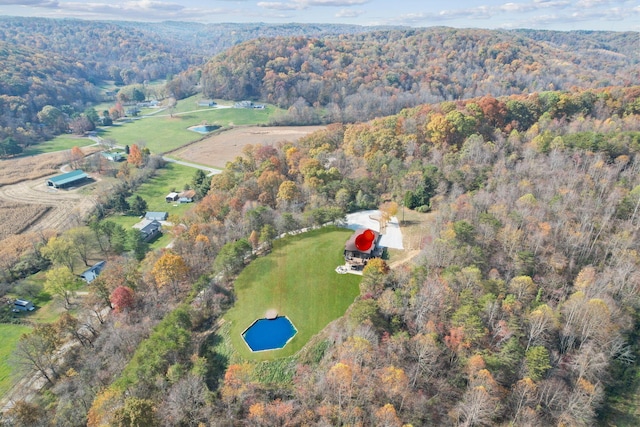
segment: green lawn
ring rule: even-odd
[[[311,337],[321,331],[331,321],[342,316],[358,294],[361,277],[349,274],[343,275],[335,273],[335,267],[344,264],[343,254],[344,244],[351,234],[352,230],[329,227],[275,241],[273,251],[268,255],[255,260],[245,268],[235,282],[236,301],[234,306],[225,316],[225,320],[231,323],[229,338],[240,356],[250,360],[263,360],[289,356],[297,352],[308,342]],[[252,353],[240,335],[255,319],[263,317],[268,309],[276,309],[280,315],[287,315],[298,331],[295,337],[281,350]]]
[[[60,135],[51,140],[43,142],[29,147],[24,151],[23,155],[33,155],[60,151],[69,150],[75,146],[81,147],[94,144],[94,141],[87,138],[65,135]]]
[[[154,211],[167,212],[171,215],[181,216],[186,211],[194,206],[193,204],[186,204],[166,203],[165,196],[174,189],[179,192],[183,190],[185,184],[190,183],[197,169],[173,163],[167,163],[164,168],[157,170],[156,175],[140,186],[128,200],[130,203],[137,194],[144,199],[148,205],[148,211]],[[141,220],[139,217],[126,215],[113,215],[105,219],[121,225],[126,229],[130,228]],[[166,246],[170,242],[170,238],[166,233],[151,244],[151,249],[155,249]]]
[[[233,125],[264,124],[268,123],[270,118],[278,109],[272,106],[268,106],[264,109],[238,109],[232,108],[220,109],[204,107],[198,107],[196,103],[198,98],[193,97],[179,101],[173,116],[169,115],[168,111],[163,111],[151,116],[138,118],[128,123],[120,123],[113,126],[100,129],[100,137],[114,139],[118,145],[129,145],[142,143],[154,153],[163,153],[180,147],[188,143],[202,139],[203,135],[188,130],[189,127],[205,122],[225,127]]]
[[[164,168],[158,170],[155,176],[143,184],[136,190],[135,194],[140,196],[147,202],[149,211],[166,211],[170,214],[180,214],[193,205],[189,204],[179,204],[175,206],[171,203],[165,202],[165,196],[172,190],[179,192],[184,190],[185,184],[190,184],[197,170],[193,168],[173,163],[167,163]]]
[[[13,379],[12,376],[13,370],[9,362],[10,356],[13,352],[19,339],[22,334],[27,333],[32,329],[28,326],[20,325],[0,324],[0,337],[3,337],[0,341],[0,396],[3,396],[11,387],[13,383]]]

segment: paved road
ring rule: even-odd
[[[163,156],[163,160],[167,162],[174,163],[193,168],[203,170],[207,172],[209,176],[222,173],[221,169],[214,168],[206,166],[188,162],[175,159],[169,157]],[[88,138],[95,142],[93,145],[98,145],[102,142],[102,138],[98,136],[89,136]],[[124,147],[119,145],[114,145],[113,148],[124,150]]]
[[[214,168],[196,164],[179,160],[178,160],[163,156],[163,160],[167,161],[168,162],[179,164],[185,166],[203,170],[207,172],[208,172],[208,176],[219,174],[223,171],[222,170]]]

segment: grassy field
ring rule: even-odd
[[[264,257],[254,260],[240,275],[234,284],[237,298],[235,305],[225,316],[225,320],[231,324],[229,338],[238,355],[249,360],[264,360],[290,356],[302,348],[311,338],[333,320],[343,315],[348,307],[359,293],[360,277],[348,274],[340,275],[335,272],[336,266],[344,264],[343,254],[344,244],[351,234],[351,230],[332,228],[325,228],[275,241],[272,253]],[[289,344],[280,350],[252,353],[242,339],[241,334],[255,319],[263,317],[268,309],[276,309],[280,315],[287,315],[299,331]]]
[[[186,204],[166,203],[165,196],[174,189],[179,192],[183,190],[185,184],[190,183],[197,169],[173,163],[167,163],[163,169],[159,169],[155,176],[140,186],[128,200],[130,203],[136,194],[143,198],[148,204],[148,211],[155,211],[168,212],[170,216],[175,215],[180,216],[187,210],[193,207],[193,204]],[[140,221],[138,216],[114,215],[105,219],[123,226],[127,230]],[[166,246],[170,241],[170,236],[165,234],[150,244],[152,250]]]
[[[87,138],[67,135],[60,135],[51,140],[43,142],[33,146],[28,147],[24,152],[23,155],[32,155],[69,150],[75,146],[82,147],[94,144],[94,141]]]
[[[12,374],[13,370],[9,362],[10,355],[12,354],[21,335],[30,331],[30,327],[19,325],[0,324],[0,335],[2,338],[0,341],[0,396],[2,396],[10,389],[13,382]]]
[[[180,147],[188,143],[201,139],[203,135],[188,130],[189,127],[205,122],[226,127],[234,125],[261,124],[266,124],[277,108],[270,106],[264,109],[207,108],[197,107],[195,98],[192,97],[179,102],[172,117],[166,110],[151,116],[139,118],[127,123],[122,123],[109,127],[100,129],[100,137],[114,139],[120,145],[144,144],[154,153],[163,153]]]
[[[137,189],[136,194],[146,200],[150,211],[166,211],[170,214],[180,214],[193,205],[187,204],[179,204],[175,206],[171,203],[165,202],[165,196],[172,190],[179,192],[184,189],[185,184],[190,184],[196,172],[196,169],[189,167],[173,163],[167,163],[164,168],[158,170],[154,177],[143,184]]]

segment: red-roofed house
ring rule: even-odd
[[[379,258],[382,256],[383,248],[379,244],[381,236],[380,233],[370,229],[363,229],[365,228],[356,230],[346,243],[344,253],[345,261],[352,269],[359,270],[363,269],[366,265],[369,259],[374,258]]]

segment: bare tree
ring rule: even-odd
[[[57,331],[52,325],[44,324],[42,325],[37,325],[31,333],[23,335],[18,342],[14,356],[14,360],[17,364],[30,369],[35,369],[43,375],[49,383],[53,384],[53,380],[57,377],[55,356],[60,343]]]

